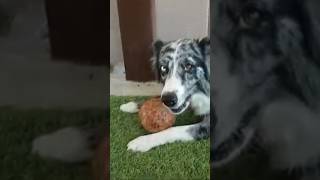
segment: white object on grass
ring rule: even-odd
[[[32,149],[32,153],[40,156],[44,158],[49,158],[72,163],[77,162],[81,162],[87,160],[91,158],[93,154],[92,150],[88,147],[88,138],[85,132],[77,128],[73,127],[69,127],[56,131],[52,133],[43,135],[33,140]]]
[[[139,108],[137,103],[132,101],[133,102],[131,102],[124,104],[121,105],[120,108],[121,111],[129,113],[135,113],[139,111]]]

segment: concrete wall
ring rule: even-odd
[[[42,31],[47,29],[45,26],[45,8],[42,0],[0,0],[0,5],[2,5],[8,13],[14,17],[13,21],[10,25],[10,30],[9,34],[0,38],[0,81],[3,85],[1,87],[0,106],[15,106],[21,108],[70,108],[75,109],[105,107],[106,103],[106,82],[108,82],[106,75],[107,71],[105,67],[86,66],[59,61],[52,61],[47,42],[44,42],[42,38]]]
[[[155,27],[155,37],[159,39],[166,40],[172,40],[180,38],[196,38],[203,37],[208,35],[208,28],[209,6],[209,0],[155,0],[155,18],[156,22]]]

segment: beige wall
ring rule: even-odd
[[[156,22],[155,27],[155,38],[165,40],[172,40],[180,38],[196,38],[203,37],[208,35],[208,28],[209,6],[209,0],[155,0],[155,18]]]
[[[117,0],[110,0],[110,64],[113,65],[117,63],[118,62],[123,62],[122,46],[121,39],[119,24],[118,9],[117,4]]]
[[[208,28],[209,6],[209,0],[155,0],[155,24],[154,33],[155,39],[168,40],[173,40],[181,38],[197,38],[204,37],[208,35]],[[113,65],[119,62],[123,62],[121,39],[120,33],[118,12],[117,5],[117,0],[110,0],[110,63]]]

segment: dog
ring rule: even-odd
[[[317,174],[319,170],[320,146],[319,140],[320,134],[320,108],[319,104],[320,92],[320,14],[320,2],[315,0],[217,0],[212,3],[213,11],[212,27],[210,34],[212,45],[211,52],[213,77],[211,81],[213,85],[211,89],[212,99],[211,113],[214,121],[212,129],[211,167],[214,169],[228,164],[249,149],[251,145],[256,143],[265,150],[270,158],[270,166],[278,170],[303,170],[299,178],[316,180],[320,178]]]
[[[192,108],[195,114],[200,116],[204,119],[196,124],[172,127],[157,133],[141,136],[129,142],[126,149],[137,152],[145,152],[157,146],[178,141],[190,141],[199,139],[208,138],[210,134],[210,60],[209,56],[210,48],[210,42],[209,38],[204,38],[202,39],[182,39],[170,42],[156,41],[153,45],[153,52],[152,65],[158,80],[164,85],[161,94],[161,99],[163,103],[172,113],[177,115],[183,113],[190,107]]]

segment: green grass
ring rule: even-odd
[[[111,115],[110,122],[110,151],[111,179],[135,179],[139,180],[148,179],[159,179],[163,180],[168,179],[197,179],[202,180],[209,179],[209,147],[210,149],[209,140],[204,140],[184,143],[178,142],[157,147],[145,153],[138,153],[127,151],[127,143],[131,140],[146,133],[138,122],[138,114],[130,114],[119,111],[119,106],[124,103],[134,100],[143,100],[143,97],[110,97],[110,111]],[[194,118],[188,112],[187,114],[179,116],[176,121],[176,125],[178,125],[194,123]]]
[[[100,110],[69,111],[55,110],[41,110],[37,109],[31,110],[24,110],[4,107],[6,108],[0,108],[0,141],[1,145],[0,152],[0,180],[74,180],[84,180],[93,179],[90,176],[90,169],[86,163],[80,164],[66,164],[50,160],[44,160],[30,153],[32,140],[41,134],[51,132],[63,127],[71,125],[76,125],[92,127],[97,123],[102,121],[104,116],[104,111]]]

